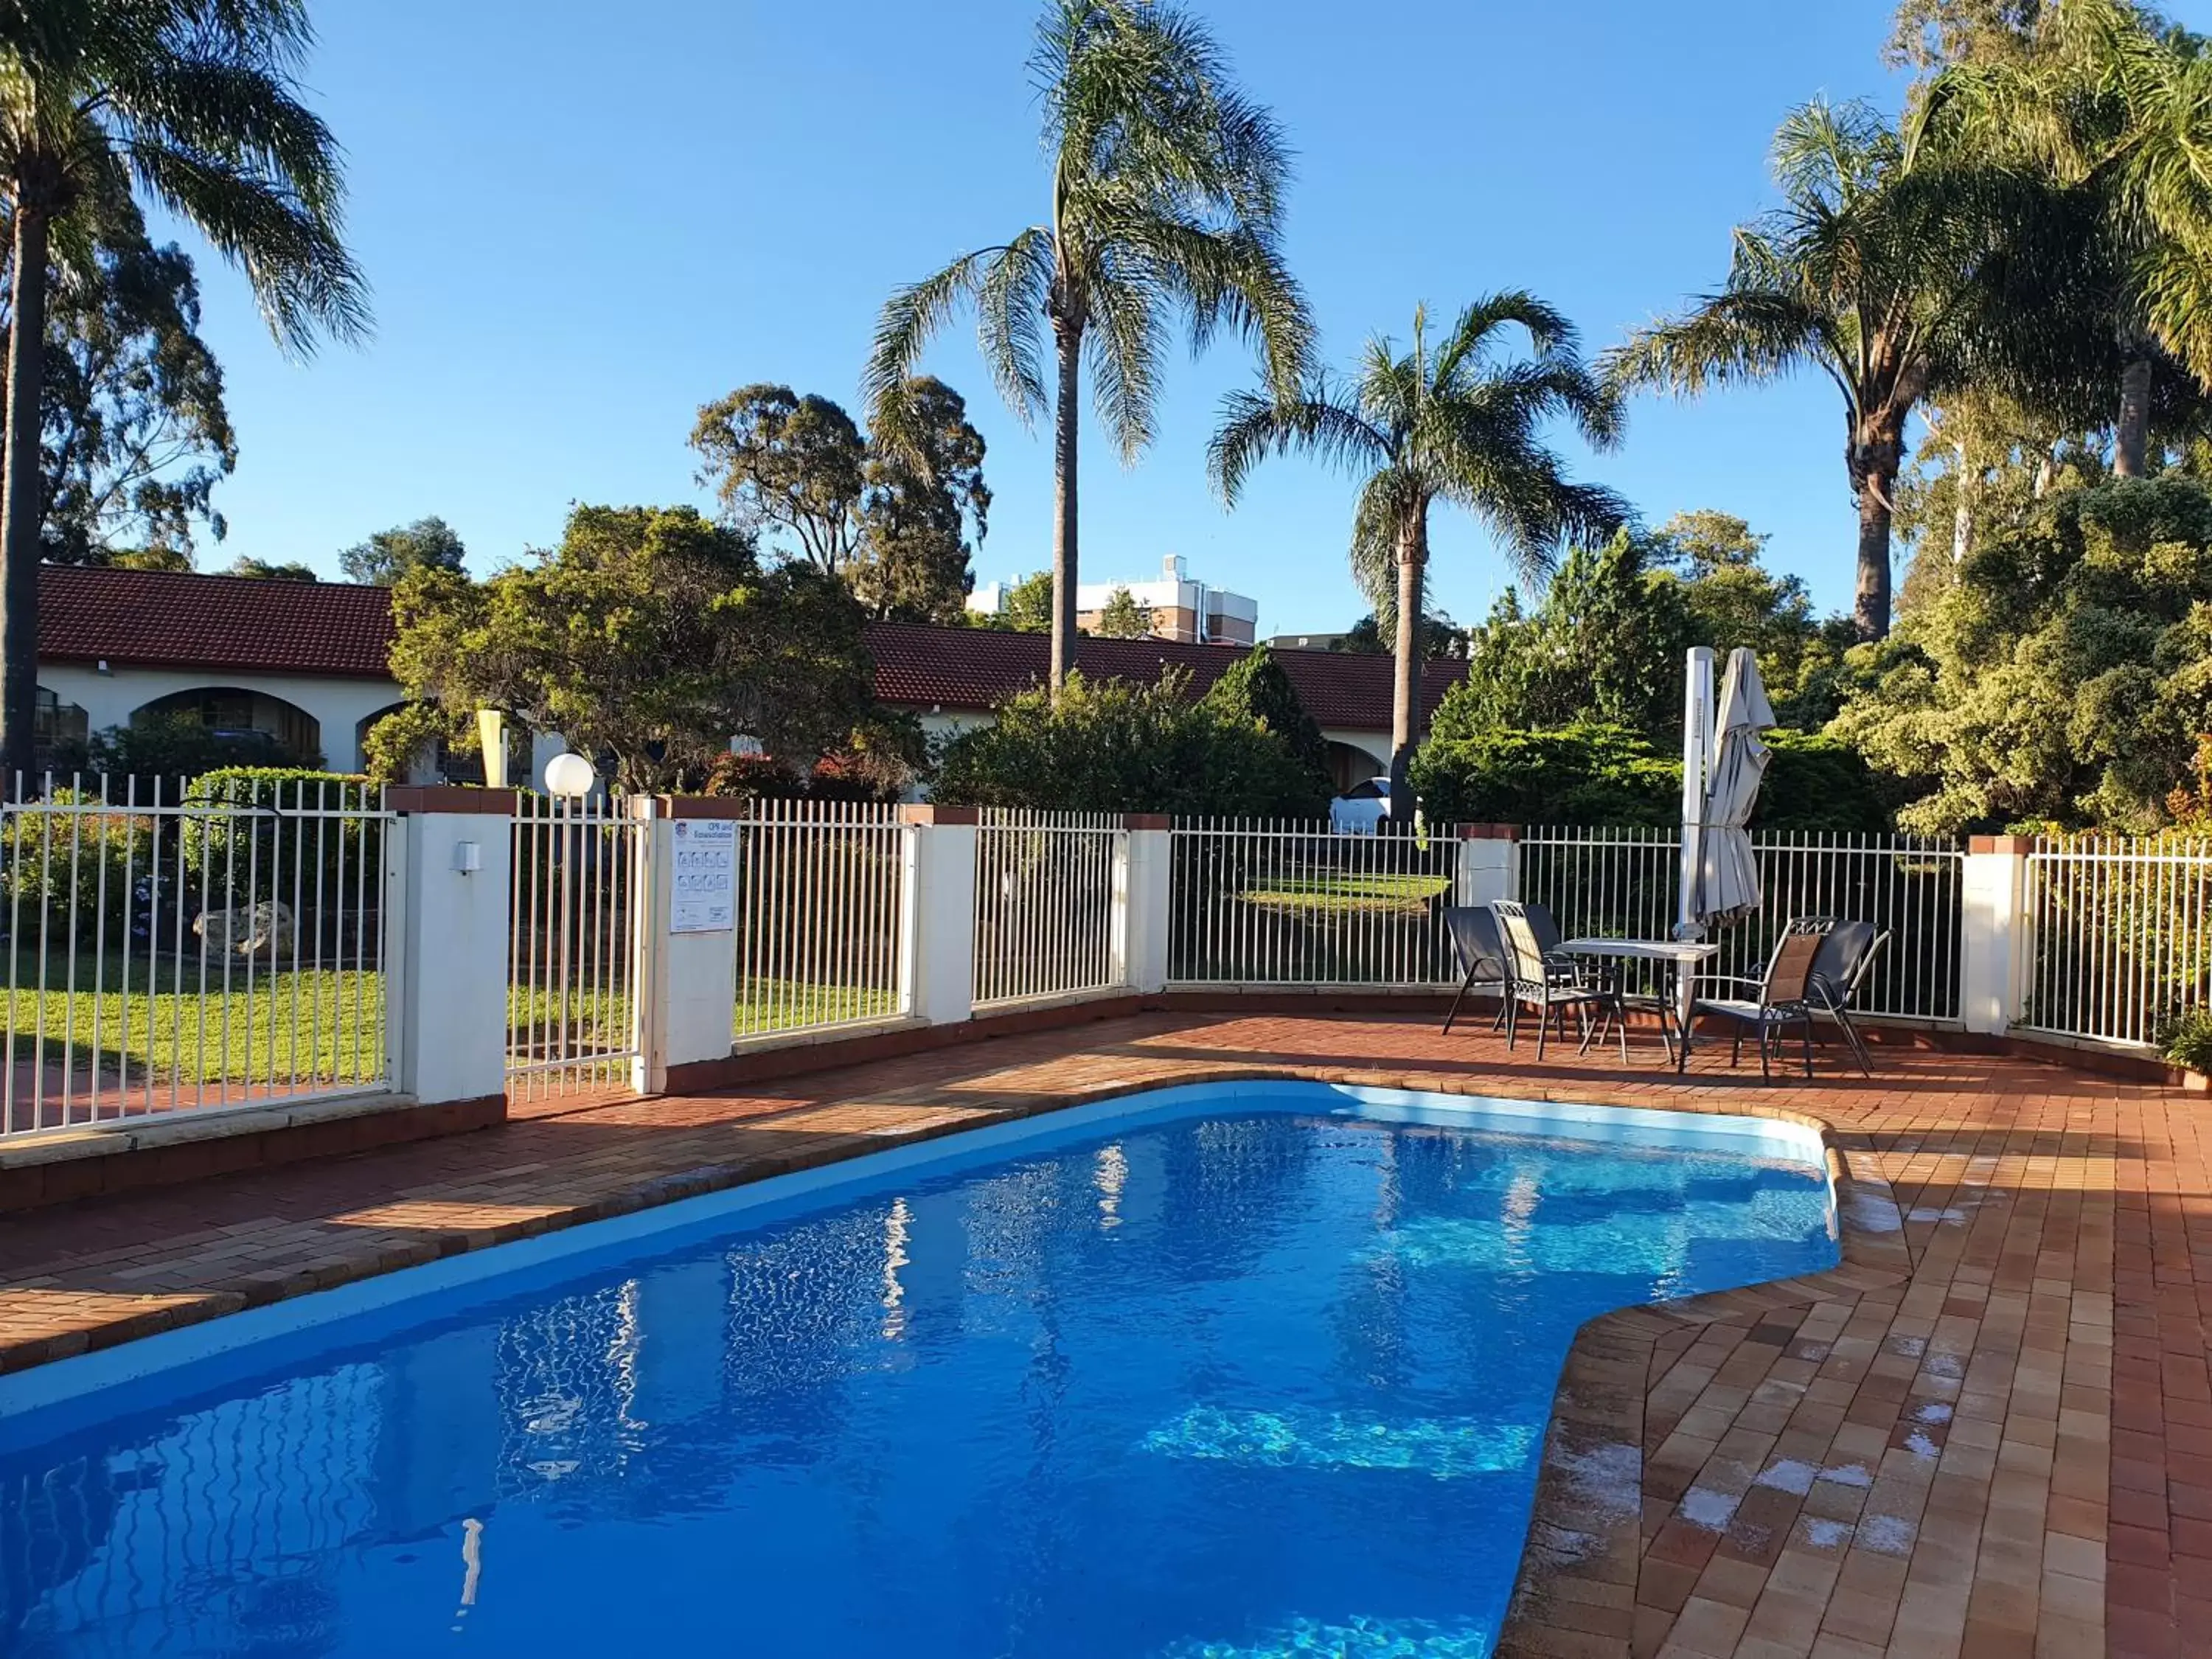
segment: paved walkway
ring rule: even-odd
[[[1190,1077],[1282,1073],[1466,1091],[1814,1116],[1829,1125],[1847,1176],[1846,1264],[1815,1279],[1607,1317],[1585,1328],[1565,1377],[1505,1654],[1862,1659],[1875,1656],[2212,1656],[2212,1131],[2203,1098],[2022,1061],[1891,1049],[1871,1084],[1826,1069],[1812,1086],[1746,1086],[1706,1060],[1686,1079],[1508,1055],[1494,1037],[1387,1019],[1159,1014],[993,1042],[792,1080],[761,1092],[591,1105],[478,1133],[0,1221],[0,1370],[384,1270],[1009,1115]]]

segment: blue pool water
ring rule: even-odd
[[[629,1246],[614,1264],[580,1257],[479,1284],[113,1387],[92,1420],[51,1432],[21,1407],[0,1446],[0,1654],[91,1656],[873,1656],[1098,1659],[1474,1659],[1488,1652],[1516,1570],[1553,1386],[1575,1328],[1601,1310],[1822,1268],[1836,1260],[1832,1198],[1814,1155],[1760,1139],[1667,1146],[1660,1131],[1597,1143],[1584,1123],[1534,1119],[1535,1136],[1468,1128],[1455,1108],[1401,1108],[1378,1121],[1340,1093],[1244,1090],[1026,1134],[988,1154],[941,1148]]]

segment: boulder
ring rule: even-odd
[[[205,911],[195,921],[194,928],[207,950],[276,962],[288,958],[295,945],[295,921],[290,907],[282,902],[270,901],[232,908]]]

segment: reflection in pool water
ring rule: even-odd
[[[0,1654],[64,1656],[684,1654],[1258,1659],[1291,1654],[1474,1659],[1488,1651],[1518,1559],[1553,1387],[1575,1327],[1605,1308],[1826,1267],[1835,1258],[1826,1184],[1807,1166],[1249,1110],[1142,1128],[852,1200],[562,1287],[482,1304],[403,1337],[0,1461]]]

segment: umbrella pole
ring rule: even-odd
[[[1686,653],[1683,744],[1683,775],[1677,937],[1688,941],[1701,939],[1704,930],[1696,915],[1697,894],[1702,864],[1702,823],[1714,726],[1714,649],[1703,646],[1692,647]],[[1694,968],[1686,961],[1678,964],[1676,980],[1678,1024],[1686,1047],[1694,981]]]

